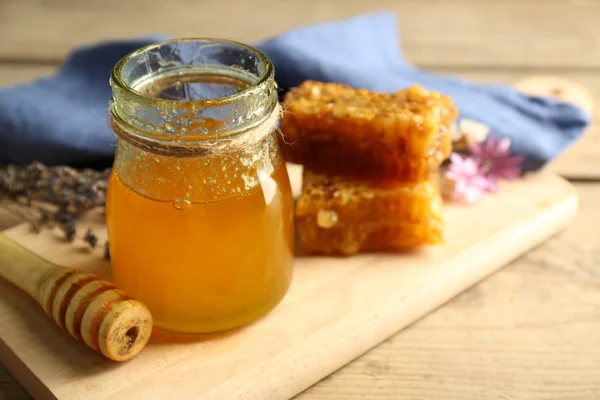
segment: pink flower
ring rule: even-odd
[[[445,192],[446,196],[456,200],[463,200],[471,204],[477,201],[486,192],[496,192],[498,188],[497,179],[515,180],[521,176],[521,164],[524,158],[520,156],[512,156],[509,151],[510,145],[510,138],[496,139],[492,133],[485,142],[476,144],[471,147],[471,156],[464,156],[454,153],[450,156],[450,164],[446,172]]]
[[[455,200],[463,200],[470,204],[474,203],[482,196],[488,187],[488,180],[480,172],[479,165],[473,158],[462,156],[454,152],[450,157],[451,162],[445,175],[447,182],[445,193],[451,198]]]
[[[494,134],[490,134],[485,142],[479,143],[471,147],[471,153],[473,157],[479,165],[480,173],[488,179],[489,186],[487,191],[492,192],[497,192],[497,182],[498,178],[509,180],[513,180],[518,179],[521,175],[521,165],[524,159],[524,156],[512,156],[509,150],[511,142],[509,138],[503,138],[497,141]]]

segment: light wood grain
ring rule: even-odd
[[[212,399],[218,398],[269,399],[288,399],[496,270],[565,226],[575,213],[577,201],[573,187],[553,174],[536,174],[522,180],[503,184],[501,194],[488,197],[476,207],[450,206],[446,207],[447,241],[445,247],[404,255],[362,255],[348,259],[299,257],[296,261],[296,272],[290,292],[279,307],[264,319],[232,335],[216,335],[210,340],[185,344],[154,340],[134,359],[119,368],[113,368],[47,325],[48,321],[35,313],[30,303],[10,290],[0,290],[0,339],[36,376],[19,377],[25,385],[42,383],[60,400],[119,398],[123,400],[143,398]],[[96,269],[107,266],[101,259],[80,253],[68,244],[60,244],[51,234],[31,235],[24,225],[7,232],[18,241],[54,262],[84,268]],[[0,359],[10,369],[18,370],[23,365],[12,361],[0,348]],[[291,175],[292,182],[299,182],[300,176],[296,167]]]
[[[8,211],[1,208],[0,209],[0,231],[5,230],[22,222],[22,219],[17,216],[11,212]]]
[[[401,29],[401,39],[408,59],[420,65],[490,66],[573,66],[600,67],[600,42],[595,40],[597,19],[600,14],[600,3],[595,0],[511,0],[507,1],[453,0],[286,0],[282,1],[208,0],[175,0],[168,2],[137,0],[95,0],[85,1],[69,0],[46,2],[35,0],[3,0],[0,7],[0,37],[7,38],[0,47],[0,58],[26,60],[59,60],[74,46],[101,40],[162,33],[172,36],[219,36],[251,42],[277,34],[292,27],[350,17],[361,13],[389,10],[397,14]]]
[[[15,63],[8,63],[2,64],[0,61],[0,87],[9,86],[20,84],[27,84],[34,80],[52,75],[57,69],[57,65],[51,64],[41,64]]]
[[[535,250],[495,276],[462,295],[436,312],[299,396],[302,400],[415,399],[560,399],[595,400],[599,398],[598,359],[598,282],[600,259],[598,231],[600,195],[600,184],[577,184],[581,200],[580,214],[566,232]],[[312,5],[319,0],[257,0],[237,11],[229,2],[187,1],[185,8],[159,1],[125,2],[115,0],[78,2],[71,0],[0,0],[0,59],[27,58],[37,64],[0,64],[0,85],[19,82],[52,70],[52,66],[38,66],[39,61],[58,63],[74,44],[143,33],[194,34],[216,33],[251,41],[277,33],[283,28],[350,16],[358,12],[389,6],[399,15],[404,50],[410,60],[430,68],[457,67],[448,71],[476,79],[511,82],[530,74],[558,74],[581,81],[597,92],[599,27],[596,20],[600,3],[594,0],[471,0],[373,1],[344,0],[322,1],[323,5]],[[555,167],[568,176],[598,179],[598,148],[588,138],[597,137],[596,123],[586,138],[571,150],[579,152]],[[30,399],[0,365],[0,400]],[[15,216],[7,217],[0,212],[0,227],[14,225]],[[83,247],[72,257],[74,264],[89,256]],[[247,12],[250,7],[257,12],[224,20],[221,16]]]
[[[595,400],[600,397],[600,382],[596,373],[600,368],[600,261],[600,233],[590,221],[600,222],[600,186],[593,183],[576,184],[580,201],[579,214],[567,230],[516,261],[501,271],[451,301],[428,316],[294,398],[298,400],[351,400],[368,399],[463,400],[502,399]],[[31,400],[18,383],[0,365],[0,400]]]
[[[566,231],[550,240],[501,271],[453,300],[425,318],[298,396],[296,400],[425,399],[463,400],[502,399],[588,400],[600,398],[600,246],[600,232],[596,225],[600,218],[600,185],[593,183],[577,184],[580,201],[579,214]]]

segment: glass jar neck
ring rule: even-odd
[[[169,146],[192,147],[196,144],[231,137],[255,128],[270,116],[277,107],[278,100],[273,68],[267,57],[257,50],[243,44],[229,41],[208,39],[185,39],[158,43],[133,52],[121,60],[113,70],[110,81],[113,91],[110,107],[112,122],[133,137],[154,142],[168,142]]]

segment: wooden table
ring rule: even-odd
[[[600,229],[596,227],[600,220],[600,107],[596,107],[593,126],[584,138],[548,167],[574,181],[580,195],[580,214],[571,226],[565,231],[451,302],[298,396],[298,399],[558,399],[600,399]],[[592,94],[596,105],[600,104],[600,3],[596,0],[310,0],[173,0],[169,2],[144,0],[62,1],[0,0],[0,85],[17,83],[52,73],[73,46],[100,40],[157,33],[175,36],[219,36],[251,42],[297,25],[348,17],[359,13],[384,9],[396,11],[400,23],[402,45],[408,59],[423,68],[476,80],[512,83],[532,73],[565,77],[585,85]],[[30,398],[0,365],[0,400],[21,400]],[[0,230],[17,223],[17,218],[0,213]]]

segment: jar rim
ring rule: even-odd
[[[249,45],[231,40],[211,38],[179,38],[150,44],[125,55],[113,68],[110,83],[113,88],[113,96],[110,102],[110,123],[113,131],[121,139],[152,152],[184,157],[210,154],[223,151],[225,145],[229,149],[251,144],[275,126],[280,113],[277,96],[277,87],[274,77],[274,66],[268,57],[261,51]],[[144,73],[130,80],[126,71],[130,66],[139,64],[138,58],[145,62],[145,55],[152,55],[153,51],[160,53],[161,49],[189,45],[199,52],[191,58],[190,65],[195,65],[192,60],[204,54],[205,46],[212,47],[234,48],[252,56],[257,70],[249,71],[242,65],[242,71],[250,73],[248,83],[232,93],[216,93],[213,97],[197,99],[174,99],[143,92],[143,84],[139,87],[138,82],[153,73]],[[239,66],[226,60],[214,70],[214,74],[228,76],[225,70]],[[187,71],[187,60],[182,64],[176,64],[173,69]],[[190,121],[200,121],[199,125],[190,129]],[[268,121],[268,129],[261,125]],[[254,134],[239,135],[250,132]],[[204,126],[207,120],[209,127]],[[180,76],[187,74],[183,71]]]
[[[136,89],[126,82],[122,76],[122,72],[127,62],[136,56],[156,48],[173,43],[198,42],[196,43],[210,42],[236,45],[256,54],[260,60],[265,66],[265,70],[258,78],[257,82],[231,95],[219,97],[211,99],[186,99],[185,102],[192,104],[203,104],[226,103],[242,98],[259,87],[267,82],[274,74],[274,67],[267,55],[260,50],[254,47],[241,42],[225,39],[206,37],[188,37],[186,38],[179,38],[156,42],[139,48],[127,54],[118,61],[111,73],[110,81],[120,89],[147,101],[154,101],[158,99],[164,104],[171,104],[181,103],[183,100],[166,99],[148,95]]]

